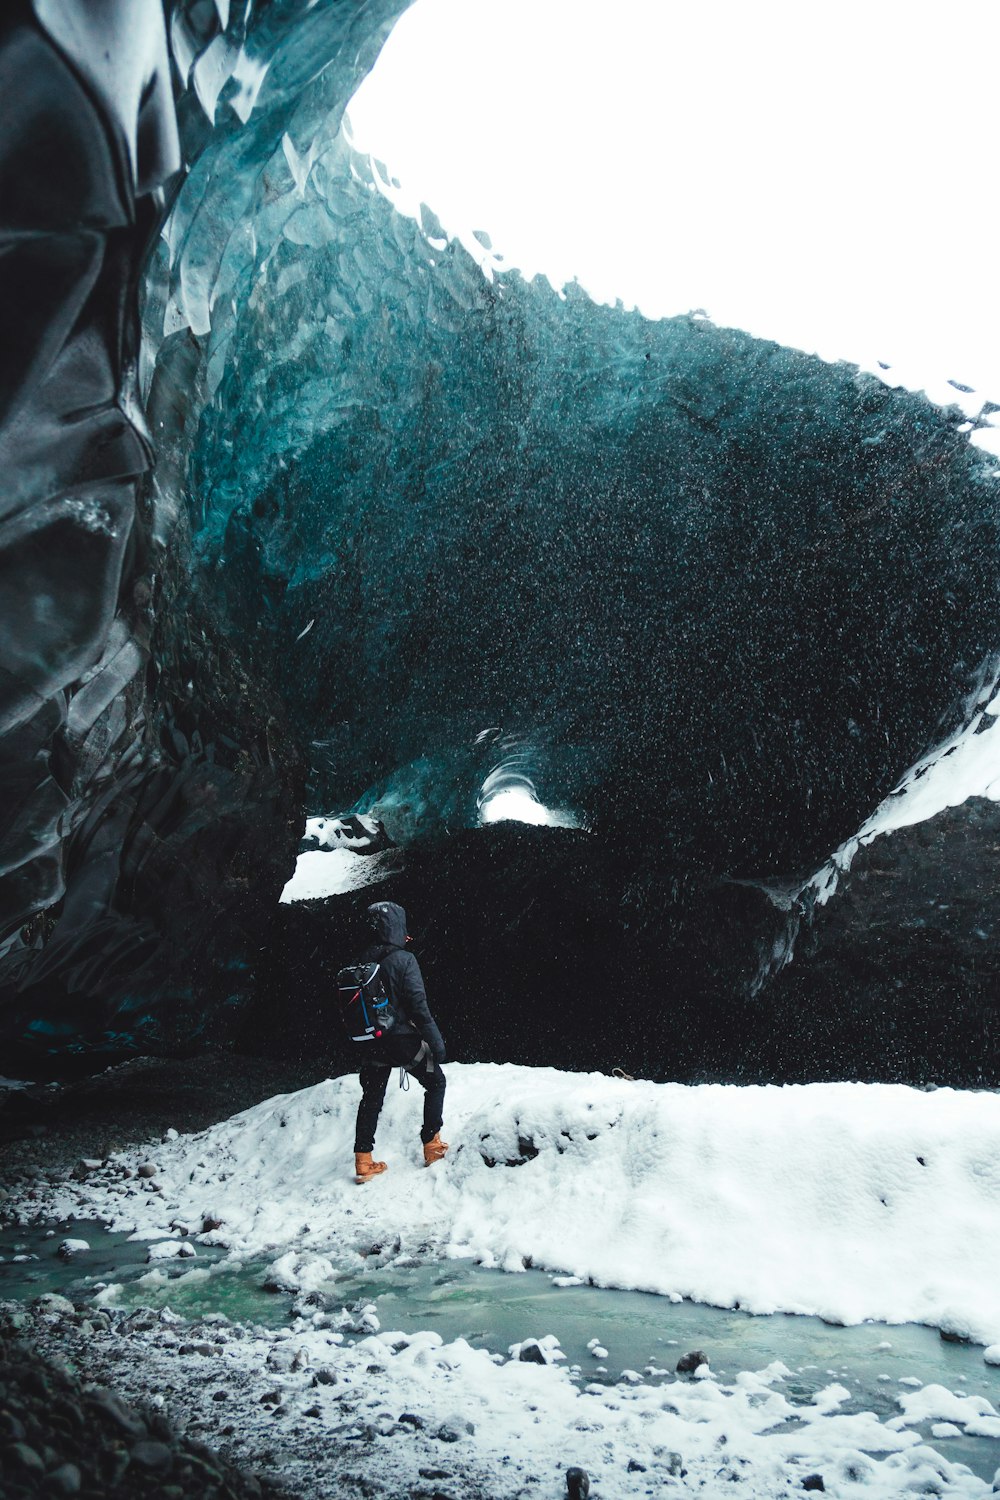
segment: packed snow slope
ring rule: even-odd
[[[1000,1234],[1000,1098],[992,1094],[844,1083],[760,1087],[663,1085],[508,1065],[450,1065],[445,1134],[453,1148],[442,1167],[423,1169],[418,1138],[421,1097],[390,1084],[376,1145],[391,1170],[362,1188],[353,1179],[353,1127],[360,1086],[353,1074],[270,1100],[198,1135],[165,1142],[154,1151],[158,1194],[111,1177],[80,1185],[76,1199],[149,1237],[218,1219],[222,1225],[205,1236],[242,1254],[287,1249],[348,1257],[377,1245],[384,1259],[432,1255],[470,1257],[517,1272],[529,1264],[595,1281],[753,1311],[813,1313],[839,1323],[921,1321],[989,1345],[1000,1342],[1000,1291],[994,1271]]]

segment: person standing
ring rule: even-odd
[[[388,1170],[385,1162],[373,1160],[375,1132],[391,1070],[395,1065],[405,1069],[425,1089],[421,1136],[425,1166],[440,1162],[449,1148],[440,1138],[446,1082],[441,1066],[445,1056],[444,1042],[428,1006],[422,974],[414,953],[407,951],[406,916],[404,908],[393,902],[377,902],[367,909],[375,937],[361,961],[379,963],[396,1019],[392,1029],[366,1047],[366,1059],[360,1070],[362,1096],[357,1115],[355,1142],[355,1173],[358,1184]]]

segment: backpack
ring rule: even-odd
[[[377,961],[342,967],[337,976],[338,1001],[341,1019],[347,1037],[354,1042],[369,1042],[378,1039],[393,1028],[397,1019],[392,1007],[381,965]]]

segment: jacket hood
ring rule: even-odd
[[[406,915],[404,909],[396,903],[388,902],[379,902],[368,907],[368,915],[377,941],[394,946],[404,947],[406,940]]]

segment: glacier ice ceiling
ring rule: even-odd
[[[706,1066],[725,1071],[750,1048],[763,1074],[856,1068],[861,1041],[833,1049],[839,970],[829,955],[813,996],[803,957],[781,971],[815,894],[808,882],[930,747],[979,722],[1000,640],[996,467],[969,439],[968,411],[692,313],[659,320],[512,272],[491,275],[428,207],[408,218],[391,203],[392,182],[341,131],[343,111],[403,8],[399,3],[175,4],[164,37],[155,6],[140,26],[125,0],[89,7],[17,4],[3,21],[0,82],[15,129],[3,130],[2,299],[17,340],[6,348],[0,417],[5,509],[0,546],[3,639],[2,1026],[11,1045],[56,1051],[192,1046],[243,1027],[288,1029],[297,995],[317,1000],[365,892],[323,910],[276,909],[307,812],[374,814],[406,855],[398,892],[421,917],[444,1015],[476,993],[495,1023],[463,1021],[472,1053],[587,1065],[608,1061],[596,1007],[569,1044],[552,1019],[587,975],[635,956],[644,1041],[622,1057],[649,1070]],[[900,1003],[890,943],[850,1031],[871,1037],[875,1072]],[[479,827],[484,788],[530,789],[570,827]],[[999,972],[987,934],[969,957],[976,1005]],[[815,1021],[791,1068],[775,1038],[816,1001]],[[930,1007],[955,975],[917,968]],[[925,854],[911,880],[923,888],[949,856]],[[929,1066],[917,1043],[898,1048],[903,1075]],[[121,64],[102,72],[103,36],[115,36]],[[983,1008],[966,1029],[981,1052]]]

